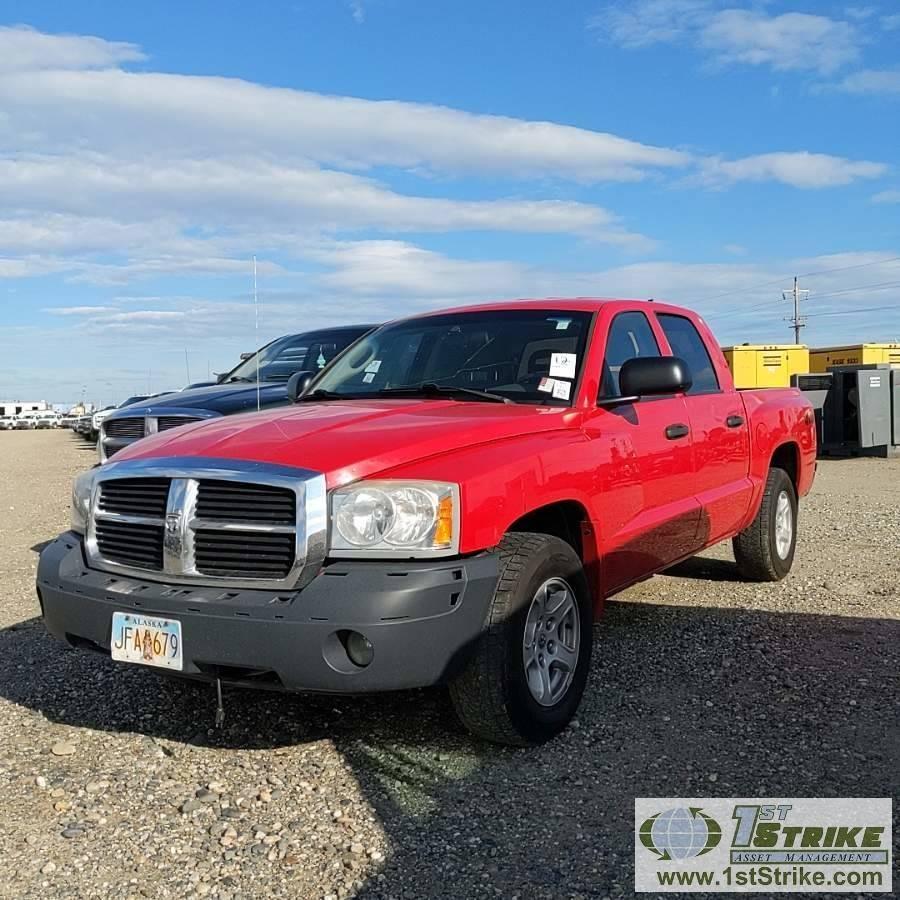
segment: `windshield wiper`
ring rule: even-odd
[[[427,382],[419,385],[391,388],[385,388],[376,392],[376,396],[445,396],[449,398],[467,399],[508,404],[513,403],[510,399],[498,394],[467,387],[439,385],[433,382]]]
[[[256,383],[256,380],[248,377],[242,376],[233,376],[229,378],[223,383]]]
[[[308,393],[303,394],[297,398],[297,402],[332,400],[349,399],[355,399],[347,395],[340,394],[320,388]]]

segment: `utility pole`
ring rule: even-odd
[[[809,290],[803,290],[799,289],[799,278],[795,276],[793,282],[793,289],[782,291],[782,296],[784,300],[793,299],[793,317],[784,319],[792,324],[794,332],[794,340],[795,344],[800,344],[800,331],[806,324],[806,317],[800,315],[800,303],[808,298]]]

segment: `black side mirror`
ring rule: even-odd
[[[316,373],[309,371],[298,371],[291,375],[287,383],[287,396],[291,402],[296,402],[305,392]]]
[[[643,397],[673,394],[686,392],[692,386],[692,377],[687,364],[683,359],[676,357],[646,357],[627,360],[622,366],[619,373],[619,384],[621,396],[602,401],[600,405],[612,405],[636,401]]]
[[[245,361],[249,359],[254,356],[254,352],[241,352],[239,358],[241,361]]]

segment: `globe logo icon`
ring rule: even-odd
[[[650,817],[643,822],[639,831],[640,840],[644,847],[658,855],[661,860],[688,860],[708,852],[718,846],[722,835],[721,828],[717,821],[697,807],[681,807],[667,810]]]

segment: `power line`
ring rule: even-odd
[[[820,313],[814,313],[806,318],[813,317],[813,318],[852,315],[859,313],[880,311],[887,310],[897,310],[898,306],[894,304],[878,306],[843,310]]]
[[[893,281],[891,282],[885,282],[854,287],[823,293],[814,292],[813,296],[817,299],[842,295],[850,293],[855,293],[864,290],[869,290],[873,291],[880,290],[884,290],[900,286],[900,281]]]
[[[809,272],[799,274],[797,278],[809,278],[832,273],[854,270],[900,261],[900,255],[890,258]],[[695,299],[693,302],[700,303],[731,296],[744,294],[782,283],[785,278],[792,277],[786,274],[773,280],[723,292],[718,294]]]

